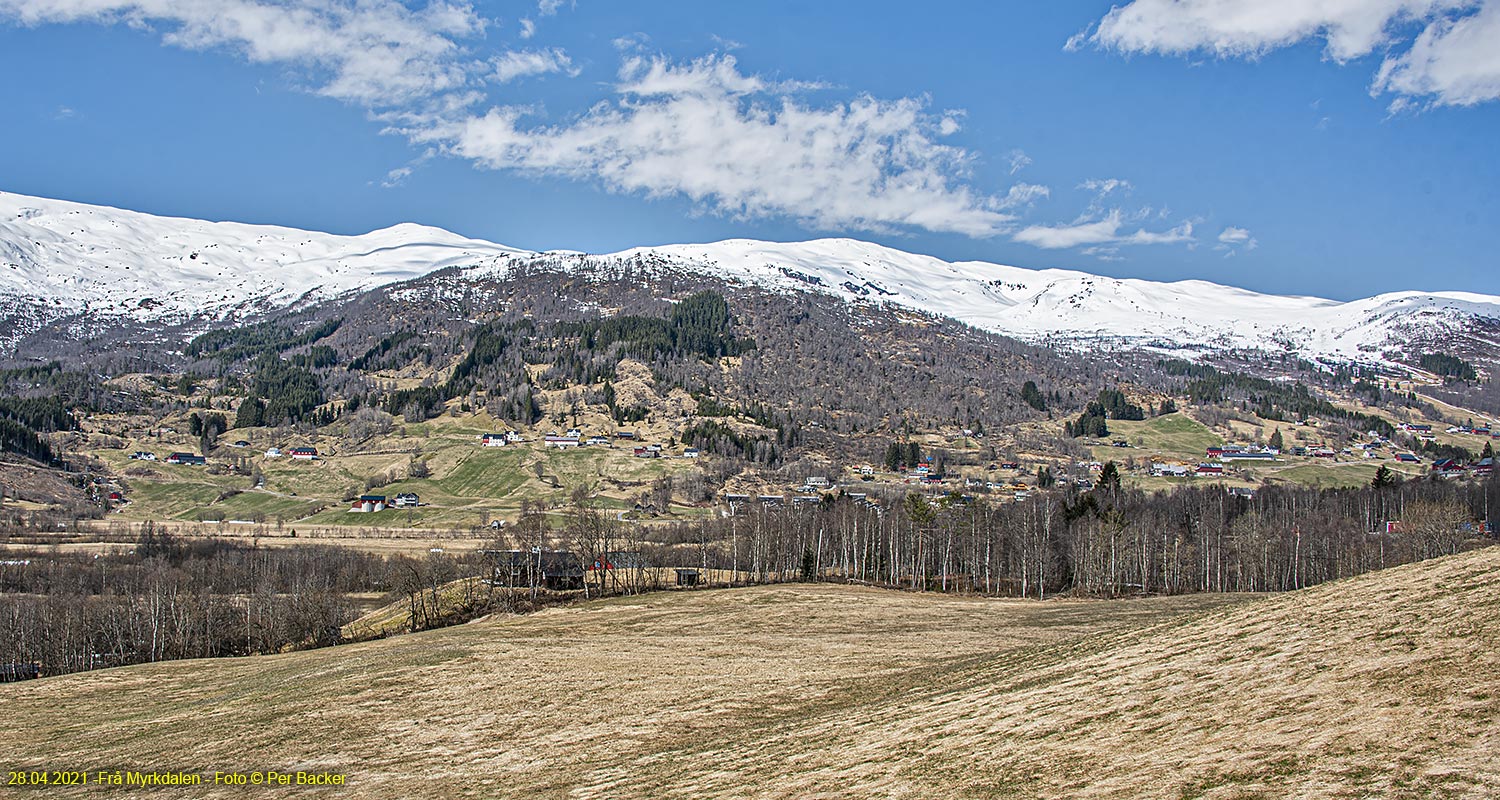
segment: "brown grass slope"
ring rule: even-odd
[[[610,797],[1368,797],[1493,796],[1500,793],[1500,655],[1500,549],[1494,548],[1274,597],[1032,602],[953,598],[834,586],[784,586],[615,600],[339,648],[262,658],[157,664],[0,687],[12,752],[6,768],[311,769],[347,772],[350,787],[310,791],[339,796]],[[190,796],[246,796],[246,788],[199,789]]]

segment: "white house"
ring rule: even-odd
[[[507,435],[499,433],[486,433],[481,436],[481,442],[483,446],[490,447],[497,447],[508,445]]]
[[[273,447],[266,450],[264,454],[266,458],[279,458],[283,456],[282,452],[279,448]]]
[[[562,449],[575,448],[580,445],[580,441],[577,437],[569,436],[563,436],[549,435],[544,438],[544,446]]]

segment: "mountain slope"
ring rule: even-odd
[[[304,298],[314,300],[418,277],[440,268],[516,250],[434,228],[405,223],[359,236],[342,236],[271,226],[162,217],[122,210],[0,192],[0,295],[43,300],[61,310],[150,319],[201,314],[216,317],[282,306]]]
[[[885,302],[952,317],[979,328],[1035,341],[1100,340],[1173,349],[1263,349],[1347,360],[1378,360],[1385,349],[1399,349],[1415,336],[1463,336],[1475,320],[1500,320],[1500,297],[1460,292],[1396,292],[1344,303],[1313,297],[1266,295],[1203,281],[1165,283],[1136,279],[1118,279],[1065,270],[1032,270],[981,262],[949,262],[853,240],[832,239],[788,244],[734,240],[705,245],[677,245],[628,251],[614,257],[657,257],[689,269],[708,270],[758,284],[822,291],[855,302]]]
[[[568,270],[650,269],[687,272],[778,289],[817,292],[855,304],[882,304],[951,317],[975,327],[1033,341],[1074,346],[1144,346],[1170,350],[1259,349],[1339,360],[1382,361],[1390,354],[1429,346],[1491,353],[1500,343],[1500,297],[1459,292],[1398,292],[1350,302],[1262,294],[1202,281],[1169,283],[1103,277],[1067,270],[1032,270],[981,262],[952,262],[843,238],[781,244],[747,240],[640,248],[602,256],[562,253],[532,253],[423,226],[404,224],[358,236],[341,236],[274,227],[178,219],[0,192],[0,296],[13,300],[3,318],[27,332],[46,320],[76,314],[142,320],[222,319],[409,280],[446,267],[463,266],[459,279],[492,279],[524,265],[542,263]]]
[[[788,585],[622,598],[345,647],[268,657],[152,664],[0,686],[12,726],[27,732],[13,748],[14,769],[62,765],[208,770],[298,769],[349,773],[349,796],[620,797],[1494,797],[1500,783],[1492,752],[1499,743],[1500,548],[1488,548],[1282,595],[1161,597],[1124,601],[1027,601],[948,597],[829,585]],[[202,796],[242,796],[243,787],[206,786]]]

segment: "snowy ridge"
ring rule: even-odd
[[[1137,279],[1118,279],[1062,269],[1031,270],[983,262],[949,262],[850,239],[826,239],[786,244],[746,240],[633,249],[612,256],[618,258],[656,256],[679,266],[761,285],[825,292],[852,302],[880,302],[951,317],[980,328],[1034,341],[1110,343],[1188,350],[1252,349],[1296,352],[1308,357],[1355,361],[1380,361],[1382,352],[1401,349],[1415,337],[1442,339],[1467,334],[1477,320],[1500,324],[1500,297],[1461,292],[1398,292],[1347,302],[1312,297],[1269,295],[1199,280],[1166,283]]]
[[[953,263],[846,238],[783,244],[749,240],[640,248],[597,257],[568,252],[533,253],[420,225],[404,224],[353,237],[277,227],[159,217],[135,212],[0,192],[0,299],[10,299],[0,317],[15,326],[33,326],[40,307],[57,316],[76,313],[149,321],[203,316],[222,319],[404,282],[453,265],[462,271],[426,288],[445,292],[454,281],[491,279],[529,263],[580,271],[616,272],[627,267],[691,272],[780,291],[813,291],[854,304],[882,304],[950,317],[979,328],[1034,341],[1075,346],[1136,346],[1182,351],[1261,349],[1335,360],[1381,361],[1385,352],[1406,349],[1414,341],[1467,340],[1489,350],[1500,327],[1500,297],[1458,292],[1397,292],[1345,303],[1313,297],[1268,295],[1202,281],[1168,283],[1105,277],[1069,270],[1032,270],[982,262]],[[418,297],[424,293],[409,286],[403,296]]]
[[[162,217],[110,208],[0,192],[0,295],[43,302],[60,312],[127,316],[144,320],[203,314],[215,318],[285,306],[302,299],[313,301],[413,278],[444,267],[516,250],[487,242],[468,239],[440,229],[405,223],[359,236],[344,236],[271,226]]]

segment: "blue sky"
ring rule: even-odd
[[[1166,280],[1199,278],[1265,291],[1347,298],[1407,288],[1500,291],[1500,0],[1137,0],[1113,8],[1109,2],[899,4],[891,2],[611,3],[595,0],[453,4],[331,0],[0,0],[0,105],[0,189],[175,215],[283,224],[352,234],[411,220],[527,248],[611,251],[639,245],[742,237],[787,240],[844,235],[944,257]]]

